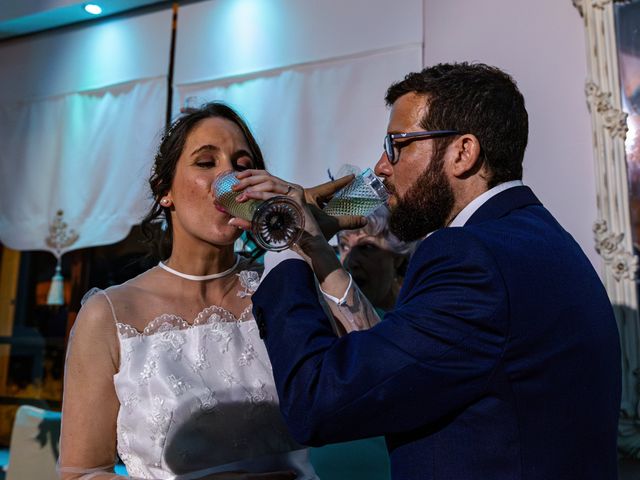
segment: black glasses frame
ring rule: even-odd
[[[453,130],[438,130],[434,131],[421,131],[402,133],[387,134],[384,139],[384,151],[391,165],[395,165],[399,159],[399,153],[396,157],[395,146],[395,141],[399,139],[423,140],[425,139],[436,138],[460,134],[460,132]]]

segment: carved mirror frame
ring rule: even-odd
[[[638,258],[634,255],[625,146],[627,130],[627,116],[622,109],[616,33],[615,12],[615,3],[628,3],[629,0],[571,0],[583,18],[585,27],[588,68],[585,90],[592,123],[595,166],[598,217],[593,227],[596,249],[604,262],[603,280],[615,310],[620,334],[622,354],[622,398],[620,414],[618,446],[620,453],[626,456],[640,458],[640,406],[639,402],[640,348],[637,282],[636,277]]]

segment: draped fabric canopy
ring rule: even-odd
[[[150,14],[9,42],[0,47],[0,63],[15,67],[0,71],[0,242],[16,250],[48,250],[59,256],[68,250],[112,243],[121,240],[140,219],[149,205],[148,180],[155,146],[164,123],[166,108],[168,59],[171,19],[170,11]]]

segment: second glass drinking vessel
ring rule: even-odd
[[[324,212],[332,216],[349,215],[354,215],[367,216],[388,201],[389,194],[382,182],[369,167],[355,177],[353,181],[336,193],[323,209]]]

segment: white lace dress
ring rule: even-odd
[[[120,351],[120,369],[114,377],[115,389],[121,404],[117,419],[117,450],[130,475],[141,478],[166,479],[196,479],[217,472],[240,470],[259,472],[297,470],[299,479],[317,479],[308,459],[307,450],[295,442],[288,432],[280,414],[271,366],[249,306],[238,319],[222,307],[212,306],[202,311],[191,325],[178,316],[167,314],[156,317],[141,333],[128,325],[117,322]],[[100,291],[109,301],[108,292]]]

